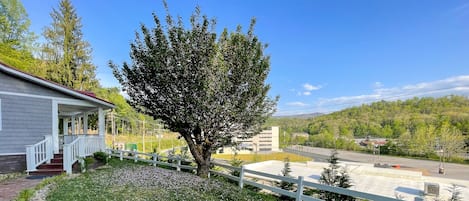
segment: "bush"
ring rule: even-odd
[[[109,158],[107,153],[103,152],[95,152],[93,155],[94,158],[98,161],[103,162],[107,164],[108,162],[108,158]]]

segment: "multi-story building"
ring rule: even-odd
[[[273,127],[269,130],[262,130],[259,134],[247,139],[239,138],[235,137],[233,141],[238,143],[238,153],[262,152],[279,151],[279,127]],[[219,153],[230,153],[234,152],[233,148],[229,147],[225,147],[221,149],[220,148]]]

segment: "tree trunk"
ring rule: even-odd
[[[188,145],[190,151],[194,159],[197,164],[197,174],[199,177],[206,178],[208,177],[210,167],[211,151],[210,152],[211,148],[208,143],[207,145],[206,143],[196,144],[192,139],[190,134],[180,132],[185,139]]]
[[[204,178],[208,178],[208,176],[210,168],[210,161],[211,155],[210,151],[205,149],[201,149],[202,151],[201,153],[196,151],[197,152],[195,155],[199,155],[196,157],[194,156],[194,158],[197,164],[197,175],[200,177]],[[193,154],[194,155],[194,152]]]

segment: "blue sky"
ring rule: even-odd
[[[377,0],[310,0],[280,1],[262,0],[256,1],[238,0],[216,1],[218,0],[180,1],[168,0],[171,13],[182,17],[186,22],[196,5],[200,5],[203,14],[217,19],[217,29],[221,30],[225,27],[233,31],[238,24],[247,27],[252,17],[257,17],[256,33],[262,41],[270,45],[264,52],[271,56],[271,71],[267,82],[271,84],[270,96],[280,95],[276,116],[317,112],[329,112],[360,104],[381,100],[394,100],[411,98],[417,96],[440,96],[454,94],[469,95],[469,2],[465,1]],[[129,43],[133,41],[141,23],[153,27],[152,11],[162,18],[165,13],[161,1],[155,0],[126,1],[120,0],[79,1],[71,0],[82,20],[84,37],[93,47],[93,63],[98,66],[97,76],[104,87],[119,86],[106,63],[111,60],[119,64],[129,60]],[[57,0],[22,0],[32,22],[31,29],[38,34],[51,22],[49,13],[59,5]]]

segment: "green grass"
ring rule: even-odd
[[[276,196],[262,194],[246,189],[241,189],[235,185],[215,179],[204,179],[192,174],[154,167],[131,162],[120,161],[113,159],[109,164],[112,168],[85,173],[77,177],[70,179],[58,181],[56,187],[48,194],[47,201],[64,200],[78,200],[82,201],[91,200],[114,200],[118,201],[131,200],[166,200],[170,201],[175,200],[245,200],[278,200]]]
[[[64,180],[66,176],[66,174],[63,174],[61,175],[48,178],[47,178],[42,181],[37,185],[33,188],[28,188],[21,191],[20,191],[18,195],[15,199],[15,201],[27,201],[31,199],[34,196],[35,192],[43,188],[47,185],[50,184],[54,184]]]
[[[129,143],[133,143],[137,144],[137,150],[140,152],[150,153],[154,150],[158,150],[158,151],[172,148],[173,147],[186,146],[185,140],[181,139],[177,139],[177,133],[165,133],[161,139],[156,138],[156,136],[145,136],[143,139],[142,135],[118,135],[113,138],[116,143],[122,143],[126,144]],[[106,135],[106,142],[109,147],[112,147],[113,137],[112,135]],[[145,142],[145,150],[143,150],[143,142]]]
[[[261,161],[276,160],[283,161],[284,159],[288,157],[290,162],[303,162],[310,161],[313,159],[311,158],[302,156],[290,153],[280,152],[275,152],[273,153],[269,153],[263,154],[265,153],[251,154],[237,154],[236,158],[245,162],[246,163],[263,162]],[[212,155],[212,158],[228,160],[232,160],[234,156],[235,155],[229,154],[214,154],[216,155]]]

